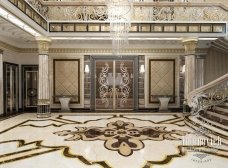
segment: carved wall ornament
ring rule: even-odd
[[[214,5],[209,6],[205,4],[205,6],[199,6],[186,4],[180,5],[175,5],[175,4],[171,6],[166,4],[158,5],[157,3],[152,5],[135,5],[133,8],[132,21],[227,21],[228,19],[227,11],[220,6],[212,6]],[[93,6],[86,5],[82,6],[48,6],[48,18],[51,20],[63,20],[86,21],[108,21],[107,12],[107,7],[102,5],[98,6],[99,5]]]

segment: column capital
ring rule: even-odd
[[[48,54],[49,47],[51,42],[51,39],[46,37],[41,36],[37,36],[39,37],[36,37],[36,40],[38,44],[38,50],[39,54]]]
[[[3,50],[1,48],[0,50],[0,54],[3,54]]]
[[[197,38],[185,38],[187,39],[182,39],[182,42],[185,48],[185,53],[188,54],[195,54],[196,52],[196,51],[198,40]]]

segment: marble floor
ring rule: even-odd
[[[97,168],[191,168],[225,168],[228,164],[228,146],[219,139],[213,143],[213,139],[208,138],[198,131],[184,124],[184,119],[181,113],[153,114],[120,114],[99,114],[53,113],[51,118],[43,119],[36,118],[36,114],[32,113],[25,113],[14,117],[0,121],[0,168]]]

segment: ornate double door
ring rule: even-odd
[[[101,60],[97,59],[99,60],[95,60],[94,83],[95,88],[94,90],[95,94],[94,96],[95,100],[94,102],[95,106],[95,110],[132,110],[136,109],[135,105],[136,93],[137,91],[135,87],[137,82],[136,81],[136,76],[134,70],[134,60],[126,60],[122,59],[118,60],[119,59],[109,60]]]

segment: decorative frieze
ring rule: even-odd
[[[112,51],[112,49],[98,48],[93,48],[95,49],[89,48],[83,48],[79,49],[69,48],[49,48],[49,53],[72,53],[89,54],[102,53],[106,53],[110,54]],[[186,51],[183,49],[172,49],[168,48],[156,49],[149,49],[147,48],[143,49],[131,48],[129,49],[125,49],[124,48],[123,53],[133,53],[137,54],[152,53],[177,53],[182,54]],[[0,41],[0,48],[8,49],[19,53],[38,53],[38,48],[21,48],[15,47],[6,43]],[[196,51],[198,53],[207,53],[207,48],[197,48]]]
[[[133,33],[137,33],[135,32],[142,33],[194,33],[217,33],[215,34],[221,33],[225,34],[226,32],[226,23],[217,22],[211,23],[204,23],[206,22],[198,23],[174,23],[176,22],[169,23],[171,22],[163,23],[145,23],[142,22],[138,23],[132,23],[131,25],[130,32]],[[110,24],[107,22],[99,22],[93,23],[88,21],[84,22],[70,22],[70,23],[65,21],[59,22],[51,22],[53,21],[49,22],[49,32],[78,32],[82,33],[93,32],[102,32],[106,33],[110,31]]]
[[[158,3],[133,3],[133,10],[132,21],[136,22],[139,21],[198,21],[228,21],[227,8],[217,3],[212,4],[200,3]],[[107,12],[107,6],[100,4],[93,5],[89,5],[83,4],[84,5],[58,6],[56,5],[52,6],[48,6],[48,16],[49,20],[58,20],[91,21],[108,21]]]

